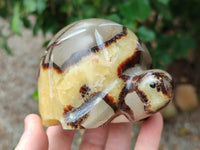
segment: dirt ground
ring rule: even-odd
[[[45,39],[40,32],[36,37],[32,37],[32,32],[24,28],[21,36],[14,35],[9,38],[8,44],[14,54],[13,56],[9,56],[2,50],[0,50],[0,117],[0,149],[5,150],[3,149],[9,150],[14,148],[19,140],[20,137],[23,132],[23,122],[24,118],[27,114],[34,113],[38,113],[38,105],[37,101],[33,100],[31,95],[35,90],[37,86],[37,78],[38,66],[42,52],[42,46],[45,40]],[[160,150],[200,150],[200,106],[197,109],[191,112],[183,113],[179,113],[177,117],[171,120],[165,121],[162,136],[160,147]],[[5,34],[9,34],[9,24],[4,20],[0,19],[0,27]],[[137,136],[139,128],[139,124],[137,123],[133,125],[133,139],[132,146],[134,146],[135,140]],[[73,148],[74,150],[78,149],[78,145],[80,142],[80,132],[77,133],[74,139]]]

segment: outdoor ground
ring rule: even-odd
[[[12,56],[7,55],[5,51],[0,50],[0,119],[0,149],[5,150],[10,150],[14,148],[18,142],[20,137],[23,132],[23,121],[26,115],[32,113],[38,113],[38,105],[37,101],[33,100],[32,95],[35,90],[37,86],[37,76],[40,57],[42,54],[42,46],[45,40],[41,33],[40,33],[35,37],[32,36],[32,32],[26,29],[24,29],[21,36],[14,35],[8,40],[8,44],[12,51],[14,55]],[[179,113],[177,117],[167,121],[165,121],[160,147],[160,150],[200,150],[200,107],[191,112],[183,113]],[[0,19],[0,26],[7,35],[9,31],[9,24],[4,20]],[[138,133],[139,127],[139,123],[133,124],[133,146]],[[78,145],[80,142],[80,132],[77,133],[74,139],[73,149],[78,149]]]

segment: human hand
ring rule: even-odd
[[[40,117],[34,114],[29,114],[25,119],[25,129],[23,134],[15,150],[71,150],[71,145],[75,131],[73,130],[63,130],[61,126],[51,126],[45,131],[42,125]],[[126,150],[130,149],[131,141],[132,123],[112,123],[104,127],[100,127],[95,129],[89,129],[85,130],[80,147],[80,150],[99,150],[103,149],[108,150]],[[161,134],[163,125],[162,117],[160,113],[156,113],[156,114],[150,117],[150,118],[143,122],[135,146],[135,150],[154,150],[158,149]]]

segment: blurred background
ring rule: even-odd
[[[37,80],[37,76],[39,64],[42,53],[49,41],[56,32],[65,26],[75,21],[87,18],[102,18],[109,19],[124,25],[136,33],[139,37],[147,46],[153,58],[154,67],[167,70],[173,77],[175,81],[175,100],[166,108],[162,112],[165,122],[160,146],[160,150],[200,150],[200,109],[199,105],[200,87],[200,15],[200,0],[132,0],[112,0],[108,1],[104,0],[0,0],[0,119],[0,149],[13,149],[17,143],[23,131],[23,121],[25,116],[30,113],[38,113]],[[133,147],[140,127],[140,123],[133,124],[133,131],[132,135],[133,139]],[[73,144],[73,149],[77,149],[81,139],[81,132],[77,132]]]

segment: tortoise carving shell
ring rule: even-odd
[[[79,21],[69,25],[56,34],[47,47],[41,61],[38,80],[39,98],[39,108],[43,123],[46,127],[57,124],[61,124],[64,129],[74,129],[95,128],[106,124],[119,115],[123,115],[131,121],[137,121],[145,118],[165,107],[173,99],[173,93],[172,78],[167,72],[156,69],[152,69],[152,60],[148,51],[135,34],[125,27],[117,23],[102,19],[89,19]]]

